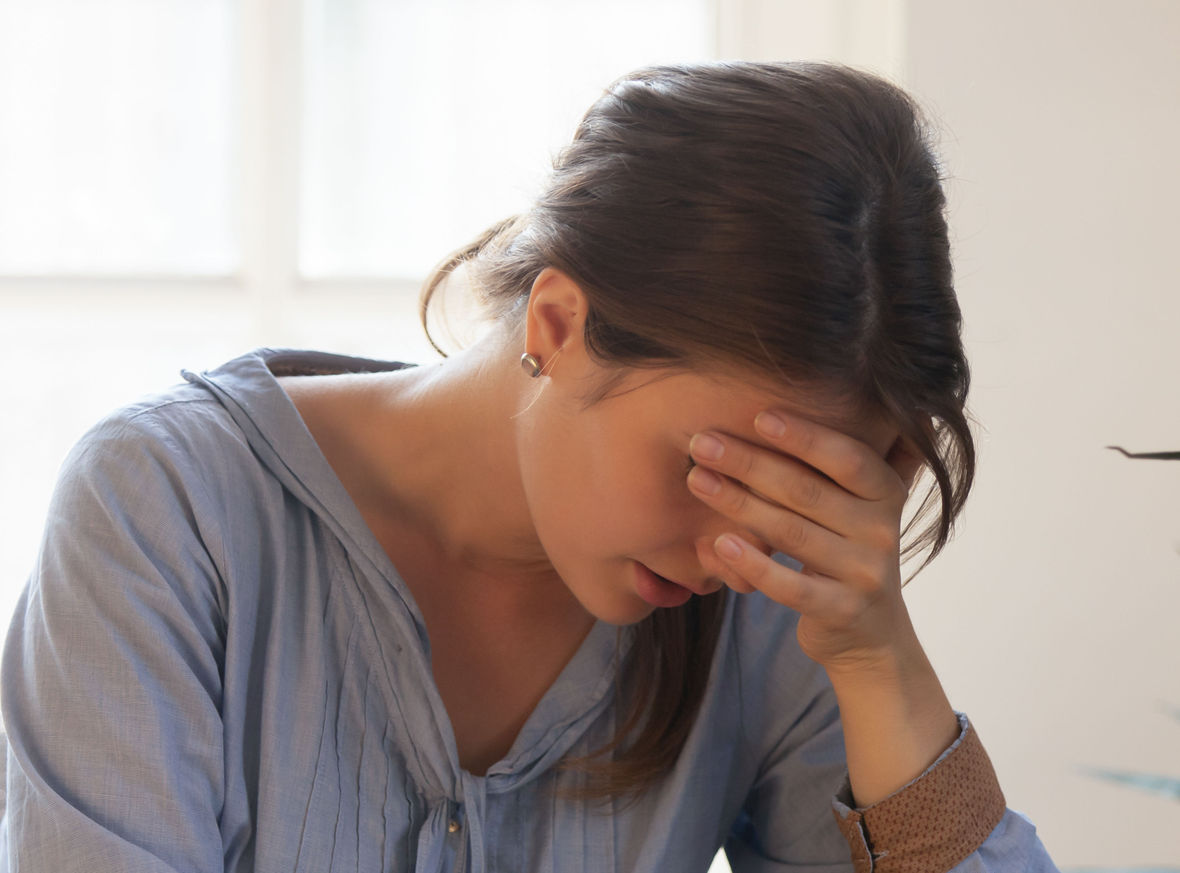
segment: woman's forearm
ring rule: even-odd
[[[828,670],[841,712],[850,782],[856,805],[863,808],[882,800],[920,775],[951,745],[959,733],[958,721],[932,667],[915,635],[910,633],[903,644],[889,656],[855,670]]]

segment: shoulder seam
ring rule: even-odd
[[[188,404],[199,404],[212,403],[216,406],[220,406],[213,397],[192,397],[188,398],[171,398],[154,403],[141,409],[137,409],[126,416],[125,421],[129,422],[141,417],[173,405]],[[128,409],[133,409],[136,404],[131,404]]]

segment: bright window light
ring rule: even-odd
[[[302,175],[301,274],[310,278],[349,276],[422,277],[437,260],[497,220],[525,208],[549,165],[553,153],[569,138],[580,115],[614,78],[642,65],[709,59],[715,41],[709,0],[498,0],[425,0],[393,3],[380,0],[305,0],[305,100]]]
[[[0,274],[230,274],[237,266],[232,223],[231,146],[234,23],[233,0],[0,0]]]

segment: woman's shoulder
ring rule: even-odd
[[[50,508],[50,518],[68,519],[72,525],[107,530],[110,538],[122,531],[140,541],[189,541],[209,551],[218,565],[230,557],[238,543],[258,543],[259,527],[277,522],[283,507],[282,486],[260,461],[241,425],[224,405],[200,384],[182,383],[117,408],[95,423],[75,444],[61,465]]]
[[[263,348],[247,353],[210,370],[180,372],[185,380],[113,410],[85,433],[68,456],[64,470],[142,466],[149,462],[173,472],[178,485],[200,480],[207,487],[236,488],[253,479],[253,474],[280,473],[291,455],[307,455],[310,447],[297,412],[279,382],[279,378],[305,373],[376,369],[381,362],[326,353]]]
[[[209,371],[181,371],[186,381],[116,409],[91,428],[75,445],[62,468],[55,496],[55,511],[82,522],[101,520],[110,513],[164,537],[186,537],[193,547],[209,550],[223,570],[238,567],[248,577],[267,562],[282,560],[295,545],[291,530],[320,531],[325,535],[301,538],[299,547],[312,548],[334,543],[363,551],[368,544],[354,505],[279,380],[285,376],[318,372],[376,372],[402,366],[335,355],[264,349],[248,353]]]
[[[196,479],[208,480],[211,474],[249,452],[248,441],[227,410],[200,386],[185,383],[144,397],[111,411],[87,430],[70,451],[62,467],[62,480],[102,476],[117,490],[137,491],[151,473],[165,474],[177,486],[189,485]]]

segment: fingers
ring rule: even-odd
[[[922,461],[910,442],[897,436],[885,457],[859,440],[828,427],[776,412],[760,414],[754,423],[766,446],[714,431],[701,433],[692,438],[689,451],[697,465],[688,476],[689,487],[704,503],[765,543],[803,562],[810,571],[847,581],[862,590],[890,572],[890,566],[898,561],[901,510]]]
[[[739,591],[758,590],[775,600],[801,613],[815,617],[832,616],[837,613],[851,611],[856,599],[845,594],[840,585],[831,579],[817,574],[798,571],[777,562],[771,557],[754,548],[740,536],[726,533],[718,537],[714,543],[714,549],[724,564],[744,587],[729,586]]]
[[[867,500],[881,500],[896,496],[901,486],[897,473],[875,452],[866,444],[844,433],[808,420],[777,411],[759,413],[755,420],[755,430],[775,450],[798,459],[827,476],[851,494]]]
[[[818,540],[817,546],[836,545],[834,534],[798,514],[773,503],[731,480],[701,466],[697,466],[689,473],[688,482],[691,489],[709,506],[784,552],[793,555]]]
[[[690,443],[690,452],[697,464],[740,483],[770,503],[791,509],[827,529],[842,533],[862,515],[861,501],[841,488],[833,486],[832,482],[806,464],[787,456],[723,434],[703,433],[695,435]],[[703,474],[698,474],[698,486],[707,493],[718,485]],[[727,494],[735,500],[743,500],[742,494]]]
[[[734,591],[745,594],[757,590],[735,570],[730,567],[718,554],[715,549],[715,537],[710,535],[697,538],[695,545],[698,559],[702,567],[709,576],[717,579]]]
[[[824,665],[855,651],[878,650],[892,638],[905,607],[900,595],[900,521],[906,497],[924,461],[912,441],[889,430],[885,421],[867,424],[864,441],[822,425],[778,411],[760,413],[755,420],[756,437],[750,440],[712,431],[695,434],[689,448],[696,465],[688,474],[688,486],[698,499],[735,526],[734,530],[697,544],[697,553],[706,571],[739,592],[757,590],[800,613],[799,641],[809,655]],[[804,565],[799,570],[776,562],[765,552],[774,550],[790,555]],[[766,550],[751,545],[751,540],[766,544]]]
[[[897,525],[881,525],[881,532],[871,537],[872,527],[866,527],[865,541],[841,536],[786,508],[770,503],[737,484],[701,467],[695,467],[688,477],[689,486],[703,502],[734,522],[737,528],[768,544],[766,552],[782,552],[798,560],[810,570],[842,579],[858,588],[871,588],[885,566],[897,556]],[[729,582],[733,578],[725,573],[714,573]],[[706,493],[715,486],[717,491]]]

